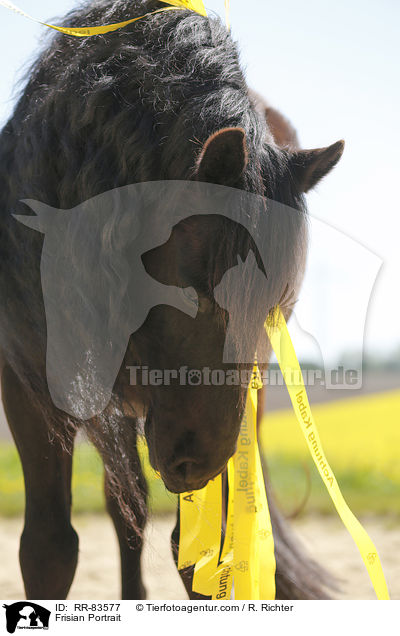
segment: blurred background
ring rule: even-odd
[[[239,43],[249,85],[292,120],[304,148],[322,147],[342,138],[346,141],[345,153],[337,169],[308,196],[310,216],[310,255],[305,282],[289,328],[304,369],[356,369],[363,372],[356,386],[327,387],[319,382],[308,387],[310,400],[328,458],[350,507],[364,522],[379,550],[393,596],[400,599],[400,364],[400,347],[398,278],[400,271],[400,230],[398,194],[400,128],[396,119],[400,110],[399,49],[398,31],[400,6],[397,0],[308,0],[307,4],[292,0],[231,0],[232,35]],[[303,540],[320,560],[344,580],[340,598],[373,598],[373,593],[355,546],[342,528],[305,447],[283,385],[269,388],[261,442],[269,463],[274,490],[282,509],[293,521]],[[81,564],[70,598],[116,598],[118,594],[117,549],[109,521],[103,516],[102,477],[101,463],[92,449],[80,441],[74,466],[74,516],[81,538]],[[0,559],[9,559],[6,575],[0,574],[0,598],[19,598],[23,592],[17,561],[18,537],[24,501],[21,467],[2,415],[0,413]],[[34,58],[47,29],[0,7],[1,39],[0,125],[5,124],[18,95],[18,83]],[[185,598],[169,556],[168,535],[176,499],[164,491],[147,467],[152,494],[153,516],[145,558],[147,582],[151,598]],[[75,0],[18,0],[17,5],[38,19],[52,22],[76,5]],[[224,18],[224,0],[208,0],[206,8]],[[159,577],[160,567],[166,567],[165,577]]]

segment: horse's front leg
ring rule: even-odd
[[[118,440],[113,441],[119,445],[126,464],[126,476],[125,488],[129,488],[129,482],[134,483],[134,490],[128,494],[129,501],[118,496],[118,489],[113,488],[112,481],[118,481],[119,477],[108,463],[106,448],[112,448],[113,440],[110,439],[111,445],[106,443],[106,437],[112,433],[103,431],[102,436],[102,444],[98,445],[99,439],[89,435],[93,443],[97,445],[106,467],[104,483],[104,488],[107,510],[112,520],[118,539],[120,551],[121,573],[121,598],[125,600],[138,600],[146,598],[146,592],[142,581],[141,562],[141,557],[143,545],[143,535],[147,517],[146,503],[147,491],[147,486],[142,470],[137,448],[136,421],[131,418],[122,418],[118,426]],[[123,506],[127,514],[123,514]]]
[[[72,443],[70,439],[65,439],[66,451],[58,440],[50,441],[49,429],[42,415],[33,403],[15,374],[10,367],[5,367],[2,377],[2,396],[7,419],[20,456],[24,474],[26,503],[25,510],[25,522],[20,544],[20,561],[27,599],[65,599],[67,595],[74,576],[78,558],[78,537],[70,522],[71,493]]]

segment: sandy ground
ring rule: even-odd
[[[74,600],[85,599],[119,599],[119,566],[117,545],[112,525],[107,516],[81,516],[74,519],[74,525],[80,536],[80,557],[78,569],[69,597]],[[322,563],[334,574],[343,580],[340,599],[374,599],[374,593],[357,549],[337,518],[314,517],[294,523],[297,532],[314,557]],[[143,555],[144,577],[149,599],[161,600],[181,600],[187,598],[174,565],[169,547],[169,538],[174,522],[173,516],[153,519],[148,525],[145,550]],[[0,599],[23,599],[23,587],[18,564],[18,546],[22,520],[12,520],[0,519]],[[392,598],[400,599],[400,524],[386,520],[364,519],[364,524],[374,541],[381,557]]]

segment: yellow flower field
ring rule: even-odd
[[[327,459],[337,478],[344,495],[354,512],[365,513],[400,513],[400,390],[370,396],[311,406]],[[302,432],[292,410],[274,412],[264,417],[261,434],[262,446],[270,467],[270,472],[275,492],[283,508],[288,512],[295,510],[306,492],[310,491],[305,511],[332,512],[333,508],[311,458]]]
[[[355,466],[359,470],[369,470],[378,471],[383,475],[400,483],[400,389],[399,391],[314,406],[312,410],[328,460],[333,470],[342,471]],[[261,439],[266,455],[274,454],[293,459],[305,458],[309,455],[304,437],[292,410],[275,412],[264,417],[261,435]]]

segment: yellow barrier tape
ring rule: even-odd
[[[227,469],[229,489],[228,507],[225,536],[220,558],[215,558],[221,547],[222,501],[221,482],[212,482],[199,492],[180,495],[181,515],[181,526],[178,569],[195,564],[193,591],[216,600],[231,599],[232,589],[236,600],[262,600],[275,599],[275,561],[273,535],[257,441],[256,419],[257,413],[257,390],[262,385],[256,365],[248,392],[245,411],[238,440],[238,448],[234,457],[229,460]],[[283,314],[278,307],[265,327],[281,369],[296,415],[307,442],[310,452],[338,513],[358,547],[379,600],[389,600],[389,595],[379,556],[371,539],[348,507],[342,495],[332,470],[327,462],[309,404],[301,370]],[[197,511],[190,503],[199,497]],[[292,379],[297,378],[297,385],[293,384]]]
[[[286,383],[295,414],[306,440],[311,455],[338,513],[356,544],[359,550],[366,567],[378,599],[383,600],[389,600],[388,590],[380,560],[374,544],[365,530],[353,514],[344,499],[332,470],[326,458],[312,414],[307,395],[301,370],[284,317],[278,308],[266,323],[265,327]],[[293,384],[293,378],[300,379],[297,384]]]
[[[259,515],[259,521],[257,531],[260,548],[258,556],[259,562],[258,566],[260,581],[260,599],[265,600],[271,600],[275,599],[276,593],[276,585],[275,581],[276,567],[274,544],[273,533],[268,504],[265,488],[265,484],[260,455],[258,451],[258,444],[257,446],[256,469],[257,469],[256,486],[259,490],[257,494],[258,505],[260,506]]]
[[[213,485],[217,482],[221,482],[221,475],[201,490],[186,493],[180,497],[180,546],[178,558],[178,570],[185,569],[196,564],[200,560],[202,550],[208,549],[213,543],[213,538],[207,531],[208,525],[205,518],[207,512],[206,503],[210,504],[209,498],[206,493],[212,488],[217,505],[223,500],[218,497],[218,492],[214,491]]]
[[[271,600],[275,599],[275,574],[276,566],[275,561],[273,537],[257,440],[257,390],[254,385],[249,388],[245,412],[238,441],[238,449],[233,459],[235,468],[234,477],[234,551],[233,568],[235,599],[240,600]]]
[[[188,9],[196,12],[203,16],[207,16],[203,0],[159,0],[172,6],[159,9],[141,16],[137,17],[118,23],[108,25],[91,27],[61,27],[46,23],[36,19],[31,16],[12,3],[7,0],[0,0],[0,5],[20,15],[37,23],[60,32],[64,34],[76,37],[90,37],[95,35],[104,34],[123,28],[135,22],[156,14],[172,10],[179,10]]]
[[[179,7],[189,9],[196,12],[205,17],[207,17],[207,13],[204,4],[203,0],[159,0],[167,4],[174,5],[172,6]]]
[[[215,575],[219,562],[221,539],[222,509],[222,482],[221,475],[214,480],[210,482],[204,490],[203,506],[199,511],[201,530],[198,538],[200,539],[200,558],[197,562],[195,568],[193,582],[193,588],[197,593],[207,596],[209,589],[209,580]]]
[[[224,542],[221,550],[222,520],[222,496],[221,481],[210,482],[202,491],[182,494],[180,498],[180,538],[178,562],[178,569],[183,569],[195,563],[195,567],[192,588],[194,592],[215,600],[230,599],[233,586],[236,599],[258,599],[273,600],[275,596],[275,563],[273,537],[257,440],[257,390],[262,384],[255,366],[246,402],[245,411],[238,439],[238,449],[233,458],[229,460],[227,469],[229,490],[227,518]]]
[[[225,0],[225,9],[226,25],[229,32],[231,30],[230,17],[230,0]]]
[[[233,585],[233,561],[234,539],[234,465],[233,457],[228,461],[227,474],[229,488],[228,495],[227,517],[223,547],[221,554],[220,562],[213,585],[213,594],[212,598],[218,600],[228,600],[231,598]]]

